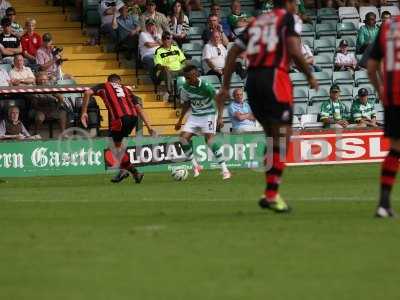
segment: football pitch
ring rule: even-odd
[[[149,299],[184,300],[225,299],[233,300],[262,299],[352,299],[399,299],[400,228],[398,219],[383,220],[372,218],[378,193],[379,164],[364,165],[296,167],[287,168],[281,193],[294,209],[290,215],[279,215],[269,211],[262,211],[255,205],[265,184],[262,174],[251,170],[233,170],[233,179],[224,183],[217,171],[204,171],[198,179],[189,178],[186,182],[174,182],[168,173],[147,173],[142,184],[138,185],[129,180],[116,185],[109,183],[110,176],[74,176],[9,179],[0,185],[0,299],[9,300],[102,300]],[[399,190],[396,186],[394,193],[394,205],[398,208]]]

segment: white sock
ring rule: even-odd
[[[221,168],[223,173],[229,172],[228,168],[227,167],[226,162],[221,162],[223,163],[220,163]]]
[[[199,165],[196,159],[193,157],[192,160],[192,164],[194,168],[197,168]]]

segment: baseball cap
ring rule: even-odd
[[[330,89],[330,92],[336,91],[340,92],[340,88],[337,84],[333,84]]]
[[[340,47],[347,46],[348,46],[348,44],[347,40],[341,40],[339,44]]]
[[[155,25],[156,24],[154,19],[150,18],[146,20],[145,25]]]
[[[360,88],[358,91],[358,96],[360,97],[364,96],[368,96],[368,94],[369,94],[367,89],[365,88]]]
[[[42,37],[43,42],[48,42],[52,41],[52,35],[49,33],[44,33]]]

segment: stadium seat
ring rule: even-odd
[[[203,74],[202,63],[202,57],[198,55],[193,55],[190,61],[191,65],[192,64],[198,68],[201,74]]]
[[[323,36],[333,36],[336,38],[337,33],[336,30],[336,25],[334,25],[330,23],[322,23],[320,24],[316,24],[316,33],[317,39],[321,38]]]
[[[334,65],[333,57],[333,53],[332,53],[326,52],[328,53],[324,53],[314,56],[314,60],[316,65],[322,68],[328,68],[332,69]]]
[[[376,19],[377,23],[380,19],[380,15],[378,10],[377,7],[373,6],[361,6],[359,9],[359,11],[361,22],[364,22],[366,14],[370,12],[371,12],[375,13],[376,17]]]
[[[305,15],[310,19],[313,21],[316,21],[317,19],[317,13],[316,9],[306,9],[305,11]]]
[[[307,103],[297,102],[295,102],[293,108],[293,115],[298,116],[300,116],[306,113],[307,109]]]
[[[235,73],[233,73],[231,78],[231,82],[230,86],[234,88],[237,87],[243,87],[244,85],[244,81],[240,76]]]
[[[324,101],[329,99],[329,90],[328,86],[324,87],[321,87],[317,90],[319,91],[314,90],[310,90],[309,93],[310,104],[313,105],[315,104],[313,103]]]
[[[301,118],[300,122],[302,127],[305,129],[306,128],[321,128],[323,127],[323,123],[322,122],[318,122],[318,113],[316,114],[317,113],[307,114],[309,113],[302,115]]]
[[[308,82],[306,76],[302,73],[290,73],[289,75],[292,82],[294,86],[308,85]]]
[[[376,120],[381,123],[384,123],[384,113],[382,112],[377,112],[376,115]]]
[[[74,85],[76,84],[75,80],[71,79],[65,79],[61,80],[57,80],[56,84],[59,85]]]
[[[359,14],[356,7],[339,7],[338,12],[339,18],[341,23],[344,19],[357,19],[359,18]]]
[[[368,76],[367,71],[361,70],[355,72],[355,86],[359,86],[361,84],[366,83],[370,83]]]
[[[348,71],[337,71],[333,72],[333,83],[340,85],[343,84],[349,84],[353,85],[354,81],[352,72]]]
[[[9,73],[12,68],[12,65],[10,64],[0,64],[0,68],[2,68],[5,72]]]
[[[201,23],[206,23],[207,19],[207,16],[205,11],[194,11],[192,10],[190,14],[189,18],[192,23],[194,22]]]
[[[400,10],[398,6],[381,6],[380,9],[380,14],[381,16],[382,12],[386,11],[390,12],[392,16],[400,15]]]
[[[343,37],[341,36],[350,35],[355,36],[357,33],[358,29],[354,23],[350,22],[346,22],[344,23],[338,23],[337,26],[337,33],[339,38]]]
[[[182,44],[182,51],[193,56],[196,55],[202,55],[203,46],[203,42],[199,40],[195,41],[190,42],[192,43],[186,43]]]
[[[333,8],[319,8],[317,12],[317,18],[320,23],[323,20],[338,20],[338,15],[335,9]]]
[[[302,127],[299,119],[298,116],[293,115],[292,122],[292,128],[301,129]]]
[[[341,88],[340,95],[340,99],[343,100],[348,100],[352,101],[354,99],[353,94],[353,86],[351,84],[347,84],[345,85],[340,85],[340,90]]]
[[[303,43],[309,46],[312,51],[314,51],[314,40],[315,40],[314,36],[301,36],[302,43]]]
[[[294,102],[308,102],[309,94],[309,88],[305,86],[295,86],[293,89],[293,94]]]
[[[383,112],[384,110],[384,108],[381,102],[377,102],[379,103],[375,103],[375,107],[374,107],[376,112],[379,113],[379,112]]]
[[[191,26],[189,29],[189,38],[192,40],[200,40],[201,38],[202,33],[204,29],[204,27],[198,26]]]
[[[323,72],[314,72],[313,74],[316,80],[318,80],[319,84],[322,85],[326,84],[328,85],[332,84],[332,79],[331,75],[327,72],[325,71],[321,71]]]
[[[314,41],[314,53],[317,54],[323,52],[335,52],[336,48],[335,41],[336,43],[336,36],[327,36],[322,39],[318,39]]]
[[[200,77],[205,80],[211,84],[215,87],[219,88],[221,85],[221,83],[219,79],[216,75],[205,75]]]
[[[307,36],[311,37],[315,37],[315,29],[313,24],[308,24],[306,23],[302,25],[302,29],[301,36],[303,37]]]

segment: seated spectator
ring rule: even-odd
[[[41,47],[42,43],[42,39],[40,35],[39,34],[35,32],[36,21],[33,19],[28,19],[25,24],[25,33],[21,38],[22,53],[24,57],[28,60],[30,67],[35,66],[34,68],[36,71],[36,58],[37,50]]]
[[[11,21],[11,33],[18,37],[19,39],[23,35],[24,31],[21,25],[16,22],[16,12],[15,8],[11,7],[8,7],[6,11],[6,17],[8,17]]]
[[[383,11],[381,14],[381,22],[383,23],[391,18],[391,13],[388,11]]]
[[[177,76],[182,75],[182,70],[184,66],[186,58],[182,51],[179,48],[179,47],[172,44],[172,35],[168,32],[164,32],[162,36],[162,45],[155,51],[154,61],[156,72],[157,83],[163,81],[167,82],[166,83],[168,95],[173,95],[174,91],[174,80]]]
[[[216,15],[218,17],[219,23],[220,24],[225,35],[229,41],[233,41],[236,38],[233,32],[232,31],[227,19],[221,16],[221,8],[219,4],[215,3],[213,3],[210,8],[210,12],[209,17],[212,15]],[[207,43],[209,39],[210,38],[208,38]]]
[[[349,127],[349,117],[350,117],[348,109],[345,104],[340,101],[340,89],[338,85],[335,84],[330,87],[330,98],[322,103],[320,113],[320,119],[323,123],[325,127],[332,128],[344,128]]]
[[[202,56],[203,64],[203,68],[204,72],[208,75],[215,75],[219,77],[220,81],[222,81],[223,70],[225,66],[225,62],[227,55],[227,50],[223,44],[222,45],[221,32],[219,31],[213,31],[211,37],[210,41],[204,46]]]
[[[237,36],[243,32],[243,31],[249,23],[249,21],[253,17],[241,11],[241,5],[239,0],[234,0],[231,5],[231,15],[228,16],[228,23],[230,26],[235,35]]]
[[[30,118],[34,121],[35,127],[35,134],[37,134],[41,127],[44,121],[48,120],[52,121],[57,119],[62,133],[66,129],[67,121],[67,113],[63,107],[64,97],[60,94],[32,94],[25,97],[30,101],[32,110],[29,113]],[[46,72],[39,72],[36,77],[36,84],[40,86],[46,86],[50,85],[49,77]]]
[[[14,56],[14,66],[10,71],[9,75],[11,80],[11,84],[14,86],[27,85],[33,85],[35,82],[35,77],[31,69],[30,68],[25,66],[24,64],[24,60],[23,55],[19,54]]]
[[[379,30],[379,26],[376,23],[376,17],[375,13],[371,12],[368,12],[365,17],[365,25],[364,25],[359,29],[357,34],[356,49],[357,54],[362,54],[368,46],[369,45],[374,41],[377,35]]]
[[[157,28],[153,19],[148,19],[145,26],[147,31],[142,31],[139,36],[139,50],[142,61],[145,67],[150,73],[151,77],[154,79],[153,75],[154,63],[154,57],[156,49],[161,45],[161,34],[157,32]]]
[[[20,41],[18,37],[11,33],[11,21],[9,18],[5,17],[1,20],[1,25],[3,29],[3,31],[0,35],[0,51],[2,55],[2,63],[7,63],[12,64],[14,55],[22,53],[22,49]]]
[[[132,55],[135,51],[137,46],[138,34],[140,30],[139,23],[139,16],[129,15],[128,13],[128,9],[125,5],[119,9],[120,16],[118,18],[114,17],[112,25],[113,29],[117,31],[117,40],[119,49],[126,47],[127,49],[127,58],[129,61],[132,57]]]
[[[188,37],[190,25],[189,27],[189,21],[188,17],[184,14],[181,3],[179,1],[175,1],[172,7],[172,10],[170,16],[168,17],[169,23],[169,28],[174,40],[175,40],[179,47],[182,47],[182,44],[187,42],[189,41]]]
[[[114,16],[115,18],[119,17],[119,9],[125,4],[120,0],[101,0],[98,10],[101,18],[101,27],[100,32],[110,37],[115,40],[115,36],[114,31],[112,27],[112,23]]]
[[[273,8],[273,1],[271,0],[255,0],[255,8],[257,12],[257,16],[258,15],[262,13],[270,12]]]
[[[157,33],[161,35],[163,31],[167,31],[169,30],[169,26],[167,17],[163,14],[157,11],[156,10],[156,3],[152,0],[147,0],[146,5],[146,11],[141,15],[140,22],[140,26],[141,28],[145,28],[146,21],[151,18],[155,24]]]
[[[128,13],[129,15],[138,16],[140,17],[143,12],[145,11],[146,7],[146,2],[145,0],[141,1],[135,0],[128,0],[123,2],[125,2],[125,5],[128,9]]]
[[[355,53],[348,52],[348,42],[345,40],[341,40],[339,44],[339,48],[336,54],[335,61],[335,71],[344,71],[348,70],[353,71],[357,70],[357,60],[354,54]]]
[[[364,88],[358,89],[358,98],[353,101],[351,108],[351,119],[360,127],[378,127],[376,120],[375,106],[374,103],[368,100],[368,90]]]
[[[0,0],[0,19],[4,17],[6,14],[6,12],[7,8],[11,7],[11,6],[10,2],[9,2],[5,0]]]
[[[232,131],[235,133],[240,133],[247,132],[256,131],[256,120],[247,101],[244,100],[243,95],[243,90],[240,88],[238,88],[233,91],[233,100],[230,104],[228,109],[232,124]]]
[[[36,57],[36,61],[39,66],[41,71],[47,72],[49,79],[53,82],[61,79],[61,66],[62,60],[60,51],[56,51],[61,48],[56,48],[53,44],[53,39],[51,33],[44,33],[42,39],[42,45],[37,51]]]
[[[2,68],[0,68],[0,86],[10,86],[11,80],[9,74]]]
[[[10,106],[8,109],[8,118],[0,122],[0,139],[38,139],[42,138],[39,135],[31,136],[25,127],[19,119],[20,111],[17,106]]]
[[[210,15],[208,18],[207,28],[205,28],[202,34],[202,39],[205,45],[206,44],[210,41],[213,32],[219,32],[221,35],[222,40],[222,44],[226,47],[229,43],[229,41],[223,30],[222,26],[219,22],[219,20],[218,16],[214,15]]]
[[[186,9],[189,14],[192,10],[199,11],[203,9],[200,0],[184,0],[185,6]]]

